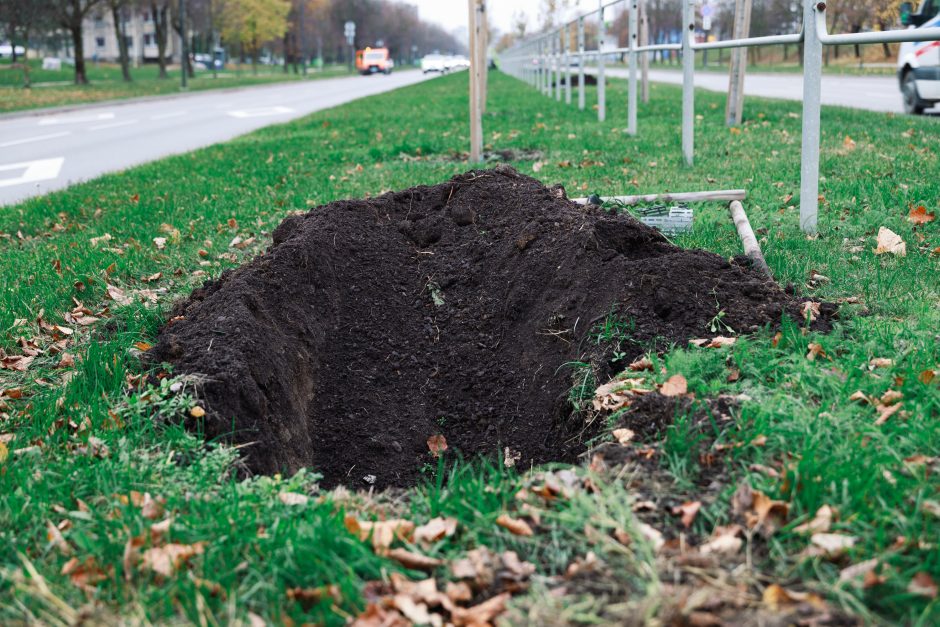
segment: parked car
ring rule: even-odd
[[[387,75],[391,73],[394,66],[394,63],[387,48],[372,48],[368,47],[356,52],[356,68],[361,74],[366,75],[380,72]]]
[[[905,111],[910,114],[921,114],[926,110],[940,103],[940,41],[928,41],[926,42],[905,42],[901,44],[898,57],[898,77]],[[901,23],[911,29],[940,27],[940,0],[923,0],[915,14],[912,3],[906,2],[901,5]]]
[[[10,57],[13,55],[14,47],[10,44],[0,44],[0,58],[5,57]],[[25,54],[25,50],[23,46],[17,45],[15,49],[17,56]]]
[[[446,72],[446,69],[443,56],[439,54],[427,54],[421,60],[421,71],[426,74],[430,72],[437,72],[442,74]]]

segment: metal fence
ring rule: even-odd
[[[606,117],[605,55],[626,54],[629,61],[627,133],[634,136],[637,132],[637,75],[639,55],[657,51],[680,51],[682,59],[683,80],[682,93],[682,152],[687,164],[692,166],[694,151],[694,67],[695,51],[789,44],[803,44],[803,90],[800,225],[805,232],[812,233],[817,229],[819,182],[821,84],[824,46],[926,41],[940,40],[940,28],[926,28],[832,35],[828,33],[826,22],[826,2],[803,0],[803,25],[799,33],[699,43],[695,41],[695,18],[696,0],[683,0],[681,42],[638,46],[639,0],[599,0],[597,9],[586,13],[555,30],[524,41],[500,55],[501,70],[527,82],[547,95],[570,104],[572,100],[572,60],[576,61],[579,109],[585,108],[585,62],[591,59],[596,63],[598,120],[604,121]],[[629,45],[625,47],[605,47],[605,19],[616,5],[624,6],[629,13]],[[585,22],[597,19],[596,49],[587,49],[585,42]]]

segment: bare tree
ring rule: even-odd
[[[122,73],[122,77],[125,82],[132,82],[129,66],[129,56],[126,29],[127,13],[131,0],[106,0],[110,10],[114,26],[116,40],[118,45],[119,59]]]
[[[69,32],[72,38],[75,62],[74,82],[79,85],[88,84],[84,56],[83,33],[83,23],[93,8],[99,4],[102,0],[53,0],[50,7],[58,23]]]
[[[168,77],[166,51],[168,43],[169,25],[169,0],[150,0],[150,8],[152,19],[154,26],[154,37],[157,45],[158,53],[158,62],[159,70],[158,77],[164,79]]]

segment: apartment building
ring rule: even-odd
[[[123,12],[123,30],[127,39],[129,57],[132,63],[139,64],[158,61],[158,51],[153,17],[149,10],[128,10]],[[84,44],[84,52],[86,59],[112,62],[119,60],[119,49],[111,11],[103,8],[97,12],[92,12],[85,22],[83,30]],[[179,37],[170,26],[167,41],[166,55],[169,60],[177,62],[180,48]]]

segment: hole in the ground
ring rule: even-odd
[[[324,483],[363,486],[366,477],[377,486],[412,484],[431,460],[427,442],[431,435],[444,435],[451,450],[494,455],[508,448],[520,455],[519,465],[575,458],[588,435],[580,418],[572,416],[572,363],[609,363],[611,341],[616,341],[623,359],[631,359],[652,341],[684,343],[707,334],[708,324],[722,310],[722,321],[740,334],[778,323],[784,314],[800,319],[800,302],[757,274],[708,252],[681,249],[633,218],[571,203],[560,187],[550,188],[503,165],[491,170],[472,171],[435,186],[422,186],[365,200],[339,201],[287,219],[275,230],[272,247],[264,254],[195,291],[172,314],[183,317],[163,328],[152,358],[173,364],[175,373],[198,374],[205,382],[198,392],[208,411],[204,424],[206,436],[253,444],[242,449],[249,469],[265,473],[309,467],[325,475]]]

